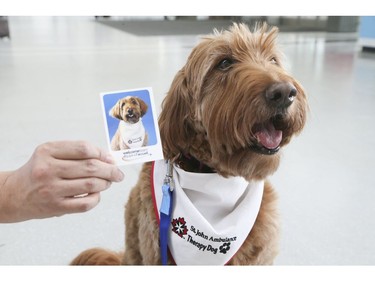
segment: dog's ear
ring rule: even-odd
[[[110,115],[111,116],[118,119],[122,120],[121,107],[121,100],[122,99],[118,100],[116,104],[113,106],[109,113]]]
[[[186,153],[191,146],[194,138],[195,131],[193,125],[196,118],[195,106],[199,101],[199,97],[202,90],[202,86],[206,75],[210,69],[211,65],[210,57],[206,55],[211,47],[212,39],[208,38],[195,47],[189,56],[185,66],[177,73],[165,98],[162,105],[162,111],[159,117],[159,126],[162,139],[164,155],[165,159],[175,159],[179,157],[181,153]]]
[[[146,113],[148,109],[148,105],[141,99],[140,98],[136,98],[136,99],[140,105],[141,111],[141,116],[144,116]]]
[[[176,159],[180,154],[186,150],[189,144],[189,137],[192,132],[189,125],[189,116],[191,116],[191,112],[192,98],[188,91],[184,68],[177,73],[167,94],[162,104],[163,109],[159,117],[159,124],[163,147],[164,157],[167,159]]]

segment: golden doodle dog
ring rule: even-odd
[[[305,123],[308,105],[303,88],[281,65],[279,49],[276,44],[277,28],[270,28],[266,24],[258,25],[251,32],[245,24],[234,24],[227,30],[206,36],[192,51],[184,67],[178,72],[164,101],[159,123],[165,159],[170,162],[160,161],[144,164],[138,183],[131,192],[125,211],[125,252],[117,253],[98,248],[85,251],[73,260],[72,264],[92,264],[157,265],[162,263],[162,259],[167,259],[167,264],[204,264],[253,265],[272,264],[278,252],[279,228],[277,208],[277,197],[267,177],[277,170],[280,159],[279,150],[290,142],[293,136],[301,132]],[[166,193],[162,194],[162,186],[167,187]],[[165,235],[168,242],[168,251],[166,252]],[[166,221],[167,233],[163,226]]]
[[[111,116],[120,120],[117,130],[111,141],[111,147],[114,151],[127,149],[134,148],[138,148],[143,146],[147,146],[148,140],[148,135],[146,131],[142,122],[142,117],[146,114],[148,107],[146,103],[140,98],[131,96],[127,96],[119,100],[110,111]]]

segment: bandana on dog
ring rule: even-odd
[[[241,177],[233,177],[225,178],[215,173],[191,173],[183,170],[174,165],[173,170],[174,189],[173,194],[173,203],[168,244],[169,249],[177,265],[223,265],[229,262],[244,242],[253,227],[259,211],[263,194],[264,181],[254,181],[248,182]],[[164,160],[154,162],[152,173],[152,186],[155,211],[159,220],[159,211],[162,199],[162,187],[167,168]]]
[[[121,134],[122,141],[130,148],[137,148],[142,147],[145,137],[145,129],[142,122],[142,121],[141,117],[140,120],[136,123],[132,124],[122,121],[120,123],[119,127]]]

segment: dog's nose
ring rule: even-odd
[[[269,104],[276,107],[281,108],[286,108],[290,106],[293,102],[297,94],[297,90],[294,86],[294,85],[288,82],[279,82],[271,85],[266,91],[265,96],[268,103]]]
[[[128,109],[128,114],[130,114],[130,115],[134,113],[134,110],[131,108]]]

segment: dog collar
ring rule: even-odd
[[[264,181],[254,181],[248,182],[240,177],[225,178],[215,173],[207,174],[187,172],[173,165],[170,173],[173,177],[174,186],[173,193],[169,193],[171,200],[170,209],[166,208],[162,186],[166,187],[165,182],[165,176],[167,172],[167,164],[163,161],[156,161],[153,166],[152,173],[152,185],[155,213],[160,223],[166,220],[161,218],[164,214],[160,209],[168,210],[169,216],[167,221],[168,235],[167,240],[168,248],[174,260],[177,265],[223,265],[229,262],[241,246],[252,229],[259,211],[263,194]]]
[[[196,173],[215,173],[215,170],[195,158],[189,154],[183,154],[177,159],[176,163],[180,168],[186,171],[188,171]]]

